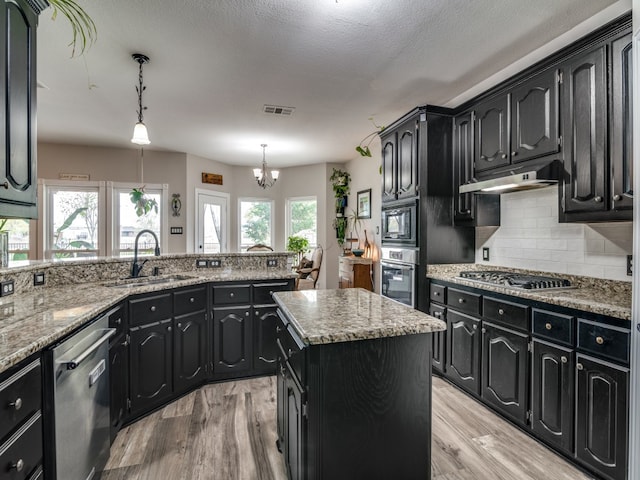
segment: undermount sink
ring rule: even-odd
[[[116,280],[102,284],[107,287],[118,288],[132,288],[160,284],[170,283],[194,279],[195,277],[187,275],[170,275],[166,276],[139,277]]]

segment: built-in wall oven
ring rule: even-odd
[[[381,290],[382,295],[389,298],[414,308],[416,307],[416,269],[418,261],[418,248],[381,247],[381,277],[382,281]]]
[[[417,214],[418,213],[417,202],[414,200],[410,202],[387,204],[383,206],[381,214],[381,222],[382,226],[381,237],[381,242],[383,246],[389,245],[412,247],[414,248],[418,246],[418,238],[417,227],[418,223]]]

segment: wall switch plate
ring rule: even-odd
[[[490,251],[489,247],[483,247],[482,250],[482,257],[483,261],[489,261],[490,259]]]
[[[14,292],[14,280],[6,280],[8,281],[4,281],[0,282],[0,297],[2,297],[13,294]]]
[[[45,283],[45,273],[43,272],[37,272],[33,274],[33,285],[36,286],[44,285]]]
[[[267,261],[267,267],[269,268],[273,267],[277,267],[277,259],[273,258],[268,258]]]
[[[212,268],[220,268],[222,265],[222,260],[220,259],[212,259],[214,260],[210,260],[209,265]]]
[[[632,276],[633,274],[633,260],[632,255],[627,255],[627,270],[626,272],[627,276]]]
[[[199,268],[207,268],[208,266],[208,261],[205,259],[197,259],[196,262],[196,267]]]

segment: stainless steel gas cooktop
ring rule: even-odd
[[[569,280],[560,278],[532,275],[528,275],[511,272],[489,270],[491,271],[464,271],[460,272],[459,277],[471,281],[480,283],[504,286],[514,288],[532,290],[563,289],[568,288],[572,288]]]

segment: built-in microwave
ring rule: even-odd
[[[384,245],[393,245],[418,247],[417,221],[417,203],[415,200],[410,203],[396,204],[384,206],[382,210],[381,219],[382,226],[381,231],[381,243]]]

